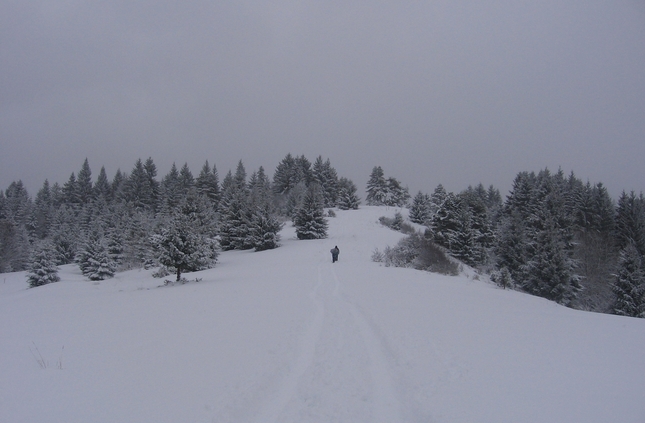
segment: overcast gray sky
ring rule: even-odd
[[[216,164],[221,177],[241,159],[249,172],[263,165],[270,175],[285,154],[329,158],[337,171],[363,188],[375,164],[416,191],[431,192],[439,182],[452,192],[480,182],[497,186],[505,195],[518,171],[561,168],[585,180],[605,182],[614,198],[623,190],[645,191],[645,4],[644,0],[352,1],[243,0],[155,1],[0,0],[0,189],[21,178],[33,197],[46,179],[63,184],[88,158],[95,179],[103,164],[110,180],[118,168],[130,172],[137,158],[153,157],[161,178],[175,161],[179,167],[186,161],[196,176],[206,159]]]

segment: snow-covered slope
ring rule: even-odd
[[[365,207],[357,211],[340,211],[330,221],[330,236],[327,240],[297,241],[292,226],[283,230],[283,247],[265,252],[223,252],[215,269],[185,275],[194,282],[179,286],[160,287],[164,281],[150,277],[150,271],[129,271],[101,283],[85,281],[73,265],[61,268],[62,282],[28,290],[24,273],[0,274],[0,422],[442,422],[604,422],[643,423],[645,419],[645,320],[574,311],[536,297],[508,291],[465,277],[448,277],[405,269],[386,268],[370,261],[372,250],[394,244],[402,235],[378,225],[378,216],[394,216],[395,209]],[[336,244],[341,250],[340,261],[332,265],[329,251]]]

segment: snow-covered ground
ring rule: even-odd
[[[282,248],[263,252],[223,252],[215,269],[184,275],[195,283],[165,287],[146,270],[125,272],[101,283],[84,280],[75,266],[62,266],[60,282],[28,290],[24,273],[0,274],[0,422],[171,422],[526,422],[645,423],[645,320],[570,310],[540,298],[500,289],[471,277],[449,277],[406,269],[386,268],[370,261],[372,250],[394,244],[402,235],[377,224],[378,216],[394,216],[395,209],[365,207],[357,211],[339,211],[330,221],[329,239],[299,242],[291,225],[284,229]],[[336,244],[341,249],[340,261],[332,265],[329,250]]]

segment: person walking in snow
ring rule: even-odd
[[[335,263],[337,260],[338,262],[338,258],[340,251],[339,249],[336,245],[334,248],[330,250],[330,251],[332,255],[332,263]]]

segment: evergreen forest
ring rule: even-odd
[[[206,161],[196,177],[186,163],[179,169],[174,163],[167,175],[159,177],[153,159],[137,160],[130,172],[117,171],[110,179],[102,167],[95,178],[87,160],[63,185],[45,180],[33,199],[19,180],[0,192],[0,272],[27,271],[27,284],[34,287],[57,281],[57,266],[75,263],[89,280],[109,279],[118,271],[136,268],[158,268],[158,276],[176,275],[176,281],[182,281],[182,273],[214,267],[220,252],[234,249],[260,251],[280,247],[279,233],[287,221],[293,221],[298,239],[318,239],[327,237],[327,218],[333,215],[332,207],[346,210],[357,209],[361,203],[354,181],[339,176],[329,161],[319,156],[312,162],[304,156],[285,155],[270,177],[262,166],[249,174],[241,161],[220,180],[217,168]],[[645,318],[645,199],[642,194],[622,192],[614,201],[602,183],[591,184],[563,171],[519,172],[505,200],[496,187],[471,186],[459,193],[447,192],[440,183],[432,193],[419,192],[412,198],[404,184],[375,165],[366,183],[366,205],[409,208],[409,220],[424,229],[409,235],[424,241],[406,243],[413,249],[431,243],[457,261],[471,267],[504,288],[516,289],[578,309]],[[418,256],[419,250],[405,253]]]

